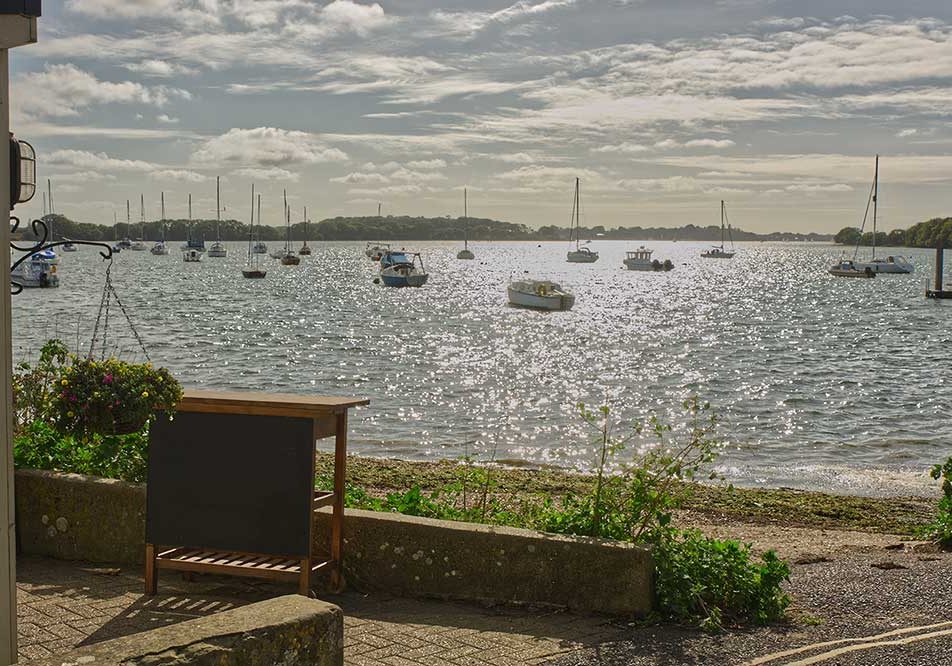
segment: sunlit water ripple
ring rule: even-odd
[[[112,272],[115,284],[155,362],[169,367],[186,386],[366,396],[372,404],[353,416],[351,446],[357,453],[413,459],[451,458],[467,454],[514,464],[590,468],[594,456],[575,404],[613,402],[618,415],[638,420],[656,413],[663,421],[685,424],[681,401],[694,393],[711,403],[721,417],[720,432],[728,442],[719,470],[737,484],[812,487],[871,494],[918,493],[930,487],[924,468],[949,454],[948,369],[952,364],[951,304],[924,300],[923,291],[931,272],[931,251],[899,251],[915,259],[917,274],[856,281],[831,277],[824,271],[842,252],[830,245],[742,243],[733,261],[702,260],[698,243],[650,243],[659,258],[673,258],[677,269],[667,274],[628,272],[620,264],[629,243],[595,242],[601,261],[592,265],[565,263],[565,243],[474,243],[477,262],[457,261],[455,243],[416,243],[432,276],[424,289],[396,290],[371,283],[377,272],[358,243],[318,243],[300,267],[284,267],[265,257],[266,280],[243,280],[244,245],[230,243],[230,256],[186,265],[176,251],[165,257],[127,251],[117,256]],[[101,296],[104,265],[90,248],[61,257],[59,290],[29,290],[13,299],[17,357],[34,359],[40,342],[54,334],[87,349]],[[525,271],[562,282],[577,294],[576,308],[566,313],[541,313],[507,307],[505,284]],[[112,311],[109,345],[127,358],[136,358],[129,330]]]

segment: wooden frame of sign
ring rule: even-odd
[[[193,573],[214,573],[297,582],[299,594],[309,595],[312,574],[329,568],[331,589],[342,590],[344,491],[347,438],[347,413],[350,408],[369,404],[369,400],[243,392],[187,391],[172,421],[160,414],[153,422],[150,434],[146,520],[145,593],[156,595],[159,570]],[[333,488],[315,490],[316,439],[335,437]],[[314,513],[326,505],[332,507],[332,527],[324,546],[315,545]]]

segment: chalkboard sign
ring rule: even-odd
[[[179,412],[172,422],[161,415],[153,421],[150,433],[147,499],[146,542],[150,544],[183,546],[240,552],[307,557],[311,553],[311,497],[314,491],[314,421],[310,418],[256,415]]]

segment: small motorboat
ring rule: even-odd
[[[828,272],[832,275],[840,277],[872,278],[876,277],[876,272],[872,270],[870,266],[865,264],[858,265],[851,260],[843,260],[828,269]]]
[[[134,243],[128,238],[124,238],[119,241],[117,245],[121,249],[130,249]]]
[[[150,250],[151,254],[158,256],[168,255],[169,251],[167,246],[165,242],[160,240],[153,244]]]
[[[67,239],[63,239],[67,241],[60,248],[65,252],[74,252],[78,251],[78,247]]]
[[[669,271],[674,268],[674,264],[669,259],[662,262],[656,259],[652,259],[653,250],[640,246],[637,250],[626,252],[626,258],[622,261],[628,270],[647,271]]]
[[[388,252],[386,256],[391,258],[393,262],[381,267],[380,276],[384,284],[391,287],[422,287],[428,279],[420,253],[396,253]]]
[[[146,250],[146,244],[139,240],[137,240],[132,242],[128,249],[135,251],[142,251]]]
[[[183,251],[183,260],[190,263],[199,262],[202,260],[203,253],[196,248],[189,248]]]
[[[522,280],[512,282],[508,287],[509,304],[520,307],[552,311],[566,311],[571,309],[575,302],[575,296],[562,288],[560,284],[545,280]]]
[[[24,288],[50,288],[59,286],[59,278],[57,274],[57,262],[49,260],[48,256],[44,257],[46,253],[53,254],[51,250],[46,250],[30,257],[11,271],[10,276],[11,282],[15,283]]]
[[[111,249],[112,249],[113,253],[119,253],[122,251],[122,247],[118,244],[114,244]]]
[[[252,250],[252,254],[268,254],[268,248],[266,244],[262,241],[258,241],[253,244]]]

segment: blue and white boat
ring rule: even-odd
[[[428,279],[420,253],[388,252],[381,257],[381,267],[380,276],[386,286],[395,287],[422,287]],[[387,259],[387,265],[384,264],[384,259]]]
[[[11,281],[25,288],[50,288],[59,286],[59,279],[57,273],[57,266],[58,260],[52,250],[45,250],[32,256],[12,270],[10,275]]]

